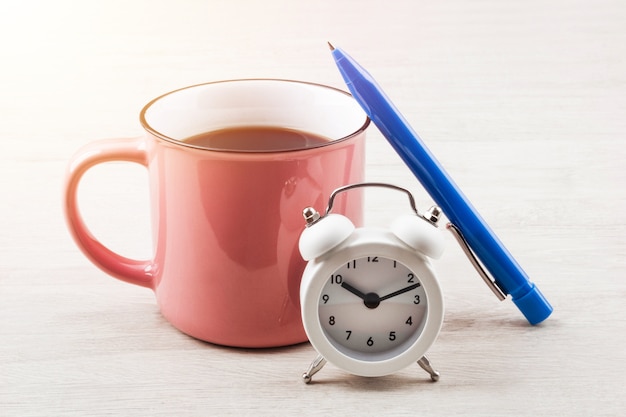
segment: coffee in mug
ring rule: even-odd
[[[183,140],[185,143],[203,148],[237,151],[267,152],[286,151],[318,146],[331,141],[331,139],[311,133],[280,127],[256,126],[245,126],[247,127],[228,128],[199,134]]]

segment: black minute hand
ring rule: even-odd
[[[379,298],[379,302],[381,302],[388,299],[402,294],[412,290],[419,287],[421,285],[418,283],[412,285],[396,291]]]

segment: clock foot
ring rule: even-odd
[[[307,370],[302,377],[304,382],[307,384],[311,383],[312,378],[317,372],[321,370],[326,363],[325,359],[322,355],[318,355],[316,359],[312,362]]]
[[[417,362],[420,367],[430,374],[431,380],[436,383],[439,379],[440,375],[441,374],[432,367],[430,362],[426,356],[425,356],[418,360]]]

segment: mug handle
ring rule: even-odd
[[[147,168],[148,162],[145,139],[141,138],[131,139],[106,139],[93,142],[80,149],[70,161],[66,174],[64,192],[64,203],[65,215],[68,227],[75,241],[84,254],[98,267],[107,273],[123,281],[154,289],[152,270],[153,261],[149,260],[135,260],[119,255],[106,247],[96,239],[86,226],[78,207],[77,192],[79,183],[84,174],[92,167],[98,164],[111,161],[120,161],[136,163],[142,165]]]

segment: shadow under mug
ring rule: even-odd
[[[265,79],[250,79],[208,83],[176,90],[155,99],[143,108],[139,117],[146,132],[143,137],[128,139],[108,139],[92,142],[78,151],[68,165],[64,194],[66,220],[75,242],[93,263],[107,273],[124,281],[153,289],[162,315],[179,330],[198,339],[222,345],[242,347],[271,347],[288,345],[307,341],[300,315],[299,286],[305,263],[298,253],[297,242],[305,223],[301,214],[304,207],[313,206],[322,211],[331,192],[342,185],[361,182],[364,176],[365,133],[369,120],[349,94],[330,87],[305,82]],[[77,202],[78,185],[84,173],[93,166],[108,161],[125,161],[143,165],[148,171],[152,216],[153,258],[148,260],[129,259],[110,250],[93,235],[83,221]],[[328,138],[329,142],[286,151],[239,151],[201,148],[182,141],[187,138],[215,130],[244,126],[272,126],[299,130]],[[351,192],[336,203],[336,211],[348,216],[357,224],[362,223],[362,196]]]

